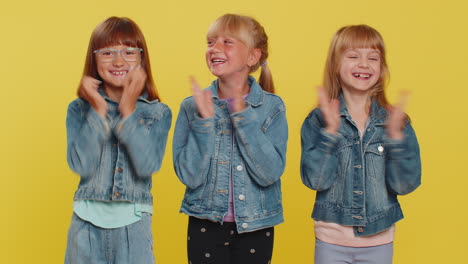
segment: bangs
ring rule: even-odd
[[[383,40],[380,34],[374,29],[366,25],[357,25],[343,28],[341,32],[338,32],[337,37],[337,44],[336,49],[341,53],[349,49],[367,48],[379,50],[382,55],[386,54]]]
[[[207,38],[216,37],[222,35],[226,35],[234,38],[239,40],[243,42],[247,45],[251,47],[253,46],[253,42],[248,34],[249,22],[245,17],[231,14],[227,14],[219,18],[212,24],[208,30],[207,34]]]
[[[111,17],[96,28],[94,32],[94,40],[92,44],[93,50],[97,50],[105,47],[119,45],[126,45],[126,46],[143,48],[142,41],[142,34],[136,26],[130,20],[126,19],[117,18]]]

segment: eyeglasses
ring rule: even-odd
[[[124,61],[130,62],[137,61],[140,56],[140,55],[143,50],[142,48],[128,47],[127,48],[121,49],[106,48],[102,49],[96,50],[92,53],[96,54],[98,59],[103,62],[110,62],[114,60],[119,53]]]

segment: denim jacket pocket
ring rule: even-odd
[[[210,168],[208,172],[208,176],[205,180],[201,185],[194,189],[187,187],[184,197],[185,202],[192,206],[201,207],[205,207],[205,204],[208,209],[213,201],[213,191],[215,187],[215,177],[213,176],[213,172],[210,165]],[[212,159],[210,159],[210,164],[214,163]]]
[[[366,148],[365,155],[365,159],[368,175],[374,179],[378,177],[378,175],[382,175],[381,171],[385,171],[385,160],[386,150],[383,141],[381,142],[374,142],[369,144]]]
[[[139,116],[139,123],[146,129],[144,130],[146,135],[149,134],[151,127],[156,120],[153,116],[147,113],[140,113]]]
[[[260,193],[260,197],[261,207],[262,213],[266,213],[277,210],[281,207],[281,185],[279,181],[274,184],[267,187],[259,188]]]
[[[327,195],[327,199],[345,208],[348,203],[345,194],[348,187],[352,188],[348,186],[350,183],[346,181],[347,177],[346,174],[350,167],[352,167],[352,163],[351,159],[352,155],[352,143],[348,140],[344,138],[339,144],[336,151],[337,159],[343,162],[338,163],[336,171],[334,173],[336,174],[335,181],[331,187],[329,192]]]

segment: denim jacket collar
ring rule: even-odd
[[[152,103],[159,102],[158,98],[152,101],[151,101],[147,99],[148,95],[146,91],[142,93],[143,94],[139,96],[137,100],[150,104]],[[99,93],[105,100],[115,103],[118,103],[114,100],[107,96],[102,87],[101,86],[98,90]]]
[[[370,111],[370,118],[372,122],[376,125],[384,125],[387,115],[387,111],[381,106],[379,104],[375,98],[372,101]],[[352,118],[351,117],[347,109],[346,102],[345,102],[343,93],[340,93],[339,99],[340,103],[340,115],[348,118]]]
[[[264,100],[264,95],[263,90],[259,84],[257,82],[254,77],[250,76],[248,76],[248,82],[250,89],[249,93],[246,99],[246,103],[247,102],[254,107],[256,107],[262,105]],[[207,88],[210,89],[212,94],[212,98],[215,98],[219,100],[218,90],[219,86],[219,81],[218,79],[214,81],[213,81],[211,85],[211,86]]]

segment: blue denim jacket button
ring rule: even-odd
[[[304,122],[301,129],[302,150],[301,161],[301,179],[306,186],[317,191],[312,217],[316,220],[336,223],[342,225],[355,225],[354,231],[357,236],[368,236],[381,232],[404,217],[397,196],[406,194],[417,188],[421,182],[421,165],[419,145],[414,131],[408,119],[403,128],[404,140],[393,140],[387,136],[385,123],[389,113],[373,98],[366,129],[361,138],[359,128],[353,123],[348,121],[350,116],[341,92],[340,97],[341,106],[340,111],[340,129],[338,138],[335,143],[324,137],[323,131],[326,123],[323,117],[323,111],[319,108],[314,109],[308,116]],[[324,143],[331,143],[327,147]]]
[[[204,120],[197,115],[196,104],[193,97],[189,97],[182,102],[177,120],[173,138],[173,165],[179,179],[187,186],[180,211],[188,215],[220,223],[227,212],[230,184],[235,192],[233,197],[236,209],[234,215],[237,221],[236,231],[242,233],[277,225],[283,221],[283,211],[281,201],[281,186],[280,177],[283,173],[288,134],[284,103],[278,96],[265,92],[255,81],[253,77],[249,77],[250,92],[246,99],[246,109],[239,113],[230,113],[227,103],[220,100],[218,94],[218,80],[214,81],[213,85],[208,88],[212,94],[216,114],[212,118]],[[207,124],[206,128],[202,127],[203,123]]]

